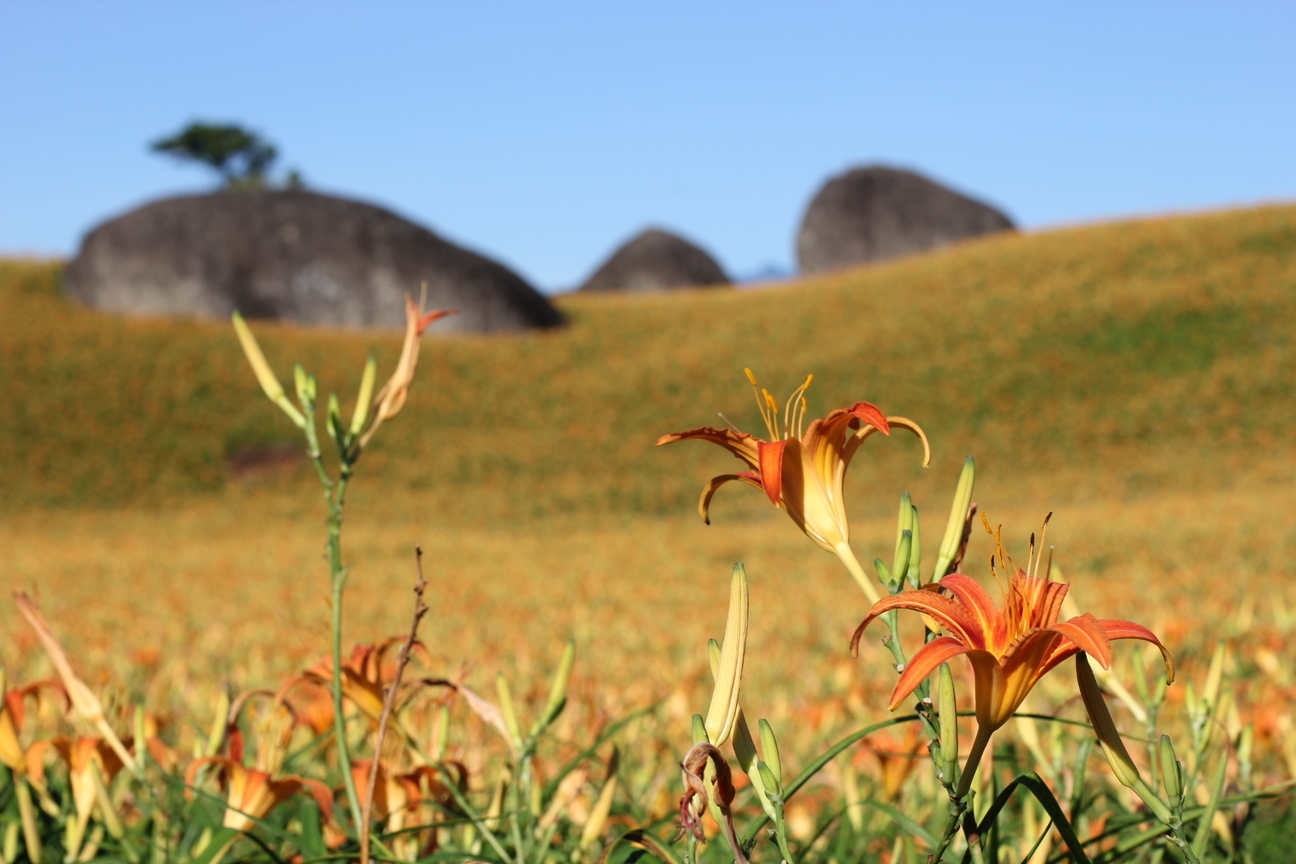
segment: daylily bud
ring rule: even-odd
[[[500,710],[508,732],[515,745],[521,741],[520,730],[513,704],[509,686],[502,672],[496,676],[497,693],[500,705]]]
[[[583,828],[579,844],[582,849],[588,847],[600,837],[607,823],[611,808],[618,786],[619,753],[614,746],[608,765],[606,780]]]
[[[9,822],[5,827],[4,833],[0,847],[0,854],[5,862],[13,862],[17,859],[20,822]]]
[[[573,641],[567,641],[563,655],[554,678],[546,707],[534,726],[531,733],[533,737],[539,734],[560,715],[565,706],[567,688],[574,661],[575,646]]]
[[[781,788],[779,780],[769,766],[763,761],[759,761],[756,766],[759,775],[767,790],[772,794],[777,795],[781,795]]]
[[[351,437],[358,436],[363,430],[368,419],[376,375],[376,360],[371,356],[366,361],[349,431]]]
[[[968,455],[965,460],[955,493],[949,520],[939,549],[933,581],[938,581],[946,575],[960,548],[973,492],[975,477],[975,464],[972,456]]]
[[[759,757],[748,724],[740,711],[733,738],[734,753],[740,767],[751,781],[761,807],[771,819],[775,819],[776,815],[768,793],[772,792],[777,794],[778,786],[765,783],[764,778],[758,769]]]
[[[912,588],[918,588],[921,580],[920,572],[921,546],[920,526],[918,509],[915,505],[912,509],[912,523],[910,549],[907,561],[907,565],[904,577],[909,583]]]
[[[1172,804],[1177,807],[1182,800],[1184,791],[1182,772],[1182,765],[1177,759],[1171,739],[1168,735],[1163,734],[1160,739],[1159,746],[1159,758],[1163,783],[1167,796]]]
[[[883,584],[890,585],[894,584],[892,572],[880,558],[875,558],[873,562],[878,579]]]
[[[223,744],[229,723],[229,712],[231,704],[230,693],[226,687],[222,687],[218,697],[210,731],[207,737],[207,745],[204,752],[205,756],[217,756]]]
[[[243,350],[263,391],[271,401],[280,407],[299,428],[305,428],[305,417],[287,398],[282,385],[270,367],[253,334],[241,315],[236,310],[232,315],[233,325]]]
[[[719,641],[714,638],[710,638],[707,645],[710,670],[713,683],[715,682],[718,676],[720,665],[721,646]]]
[[[1167,825],[1174,821],[1174,816],[1157,794],[1143,781],[1118,732],[1084,652],[1076,654],[1077,677],[1080,689],[1091,723],[1113,773],[1121,783],[1136,793],[1158,820]]]
[[[955,687],[951,669],[947,662],[940,666],[938,694],[938,708],[940,731],[941,775],[946,784],[951,785],[955,783],[958,764],[958,731]]]
[[[347,439],[345,430],[342,425],[340,413],[340,404],[336,394],[330,394],[328,402],[327,415],[327,431],[331,439],[340,446],[345,444]]]
[[[15,787],[27,855],[32,864],[41,864],[43,856],[43,847],[27,778],[16,778]]]
[[[1217,643],[1212,656],[1205,685],[1202,694],[1202,698],[1205,705],[1204,710],[1212,712],[1218,707],[1223,674],[1223,668],[1227,652],[1227,646],[1225,640],[1220,639]]]
[[[739,710],[739,694],[744,663],[748,624],[748,587],[745,569],[740,562],[734,566],[728,617],[720,655],[720,661],[710,706],[706,717],[705,726],[708,738],[713,745],[721,746],[732,736]]]
[[[755,743],[745,720],[741,715],[739,721],[736,725],[733,737],[733,749],[740,768],[749,774],[753,773],[755,765],[759,758]]]
[[[691,734],[694,744],[709,743],[705,725],[705,720],[701,714],[694,714],[691,723]]]
[[[1096,736],[1116,777],[1123,785],[1132,788],[1141,777],[1118,732],[1084,652],[1076,654],[1076,671],[1080,692]]]
[[[901,558],[898,553],[903,539],[904,532],[912,530],[913,506],[910,493],[904,491],[901,496],[897,521],[896,558],[897,564],[893,569],[900,572],[908,558]]]
[[[307,374],[301,364],[297,362],[294,366],[294,381],[296,393],[299,403],[304,406],[314,405],[315,400],[314,383],[312,377]]]
[[[907,573],[913,539],[912,528],[906,528],[901,532],[901,536],[897,545],[894,562],[891,569],[891,585],[896,588],[902,585]]]
[[[777,784],[781,787],[782,778],[781,759],[777,742],[771,726],[767,720],[761,719],[759,723],[759,732],[761,743],[761,749],[764,755],[764,761],[774,775]]]

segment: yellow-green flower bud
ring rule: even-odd
[[[1159,748],[1159,758],[1163,783],[1167,796],[1172,804],[1177,806],[1183,797],[1182,767],[1177,758],[1170,737],[1164,734],[1160,737]]]
[[[771,726],[766,719],[760,719],[759,724],[759,734],[764,761],[772,773],[780,787],[782,780],[781,759],[777,742]]]

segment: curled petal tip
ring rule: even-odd
[[[890,435],[890,426],[889,419],[883,414],[879,408],[871,403],[860,401],[851,408],[849,413],[876,428],[885,435]]]
[[[458,310],[433,310],[419,317],[417,325],[417,333],[421,336],[428,326],[437,320],[451,315],[458,314]]]

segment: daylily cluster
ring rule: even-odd
[[[966,814],[972,781],[992,735],[1010,719],[1043,676],[1069,658],[1076,657],[1078,683],[1094,728],[1118,778],[1141,796],[1176,837],[1173,814],[1140,779],[1108,715],[1087,658],[1110,668],[1113,641],[1132,638],[1156,645],[1164,660],[1169,684],[1175,669],[1167,649],[1151,631],[1136,623],[1081,614],[1062,620],[1062,606],[1070,586],[1051,579],[1051,559],[1043,553],[1047,518],[1038,547],[1032,534],[1026,568],[1018,568],[1004,549],[1001,532],[981,518],[996,544],[989,568],[1004,597],[998,606],[979,582],[956,570],[963,561],[976,508],[971,498],[975,464],[967,457],[930,584],[923,584],[919,568],[917,512],[907,494],[902,497],[895,565],[889,569],[878,559],[879,579],[892,594],[882,599],[851,551],[843,489],[845,472],[861,443],[877,431],[887,435],[895,427],[912,430],[924,443],[924,465],[931,457],[922,428],[904,417],[887,416],[870,402],[859,402],[806,424],[808,377],[782,406],[746,371],[769,437],[768,441],[733,428],[702,427],[659,437],[658,445],[689,439],[711,440],[744,462],[749,471],[715,476],[703,489],[697,508],[705,522],[715,490],[735,479],[761,490],[818,546],[838,555],[874,605],[849,640],[854,655],[869,624],[885,616],[892,633],[885,639],[900,676],[889,701],[892,711],[922,687],[917,713],[926,728],[938,778],[954,803],[946,833],[931,857],[939,861]],[[724,830],[738,864],[744,863],[746,850],[738,841],[730,811],[735,787],[719,746],[734,734],[734,750],[744,770],[758,765],[754,746],[740,746],[745,724],[736,700],[742,655],[735,661],[728,627],[723,651],[712,651],[716,686],[708,716],[694,718],[694,746],[683,761],[682,834],[702,840],[701,816],[708,808]],[[974,676],[976,737],[960,770],[956,694],[948,661],[966,654]],[[890,748],[869,744],[882,763],[884,797],[897,796],[925,742],[912,725],[906,745]],[[759,762],[760,772],[748,771],[787,861],[781,821],[782,789]],[[907,662],[898,639],[894,613],[900,609],[920,612],[927,628],[924,644]],[[940,671],[937,701],[928,696],[927,679]],[[973,821],[961,825],[970,843],[977,843]],[[746,621],[745,576],[741,620]]]

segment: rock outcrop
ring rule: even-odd
[[[419,296],[421,282],[428,282],[428,307],[460,310],[434,329],[441,331],[495,332],[561,325],[563,318],[545,297],[507,267],[447,241],[428,230],[379,207],[308,191],[233,191],[158,200],[104,223],[89,232],[64,278],[68,295],[90,307],[131,315],[226,317],[236,308],[247,316],[329,326],[396,328],[404,327],[403,295]]]
[[[920,252],[975,236],[1014,229],[1012,221],[998,210],[949,189],[911,171],[873,166],[853,169],[830,179],[815,195],[806,212],[797,237],[797,256],[802,273],[815,273]]]
[[[657,229],[648,229],[622,245],[597,269],[579,289],[583,292],[654,292],[682,288],[728,286],[730,280],[718,263],[705,251],[679,236]]]

